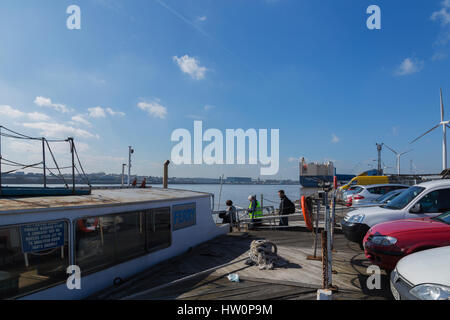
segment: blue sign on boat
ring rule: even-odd
[[[185,228],[196,224],[196,203],[190,203],[188,204],[176,205],[172,207],[173,225],[173,231]]]
[[[64,246],[64,240],[65,222],[54,222],[50,223],[42,223],[23,226],[21,228],[22,249],[23,253],[27,253],[36,252],[47,250]]]

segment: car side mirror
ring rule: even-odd
[[[419,213],[423,210],[420,209],[422,209],[420,203],[416,203],[410,210],[410,213]]]

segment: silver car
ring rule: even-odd
[[[362,187],[358,185],[354,185],[356,186],[352,186],[347,190],[345,190],[342,194],[342,201],[346,203],[345,204],[349,205],[350,204],[351,206],[351,198],[353,195],[354,194],[360,192],[362,189]]]
[[[352,195],[351,206],[359,206],[368,204],[374,201],[382,195],[383,195],[394,190],[401,189],[406,189],[410,186],[399,184],[377,184],[375,185],[360,186],[362,189]]]
[[[360,207],[379,206],[384,205],[388,203],[396,197],[406,189],[401,188],[403,189],[399,189],[391,191],[379,197],[372,201],[368,201],[365,203],[354,203],[352,204],[352,208],[356,207]]]

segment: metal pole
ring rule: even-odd
[[[327,268],[328,268],[328,262],[327,264],[328,259],[327,240],[327,233],[326,231],[322,231],[321,237],[322,249],[322,288],[324,289],[328,289],[329,287],[328,275],[329,275]]]
[[[331,237],[330,228],[331,230],[330,208],[328,200],[328,192],[327,190],[324,194],[324,198],[326,207],[325,216],[326,214],[326,223],[327,247],[326,245],[327,253],[327,259],[326,261],[328,265],[327,264],[328,280],[328,284],[331,285],[332,281],[332,262],[331,241]]]
[[[122,189],[124,186],[124,172],[126,164],[122,164],[122,169],[121,184]]]
[[[71,145],[72,163],[72,175],[73,193],[75,193],[75,169],[74,152],[74,140],[73,138],[69,138],[69,141]]]
[[[314,257],[316,257],[317,252],[317,248],[319,229],[319,224],[320,206],[320,200],[319,200],[315,203],[317,204],[316,217],[315,222],[316,226],[315,231],[314,250]]]
[[[447,124],[443,123],[442,127],[443,127],[443,170],[446,170],[447,168],[447,150],[446,131],[446,125]],[[444,122],[444,110],[443,100],[442,87],[440,90],[440,95],[441,115],[441,122]]]
[[[127,185],[129,188],[131,181],[130,182],[131,177],[131,156],[134,151],[132,148],[132,146],[129,146],[129,155],[128,168],[128,172]]]
[[[1,143],[2,143],[1,136],[2,138],[1,134],[1,130],[2,128],[0,125],[0,197],[2,194],[2,175],[1,168],[2,158]]]
[[[170,162],[168,159],[164,164],[164,169],[163,184],[163,188],[166,189],[168,188],[168,167],[170,163]]]
[[[44,188],[48,187],[47,186],[46,173],[46,165],[45,148],[45,138],[42,138],[42,143],[43,161],[43,176]]]

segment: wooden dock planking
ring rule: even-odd
[[[186,281],[181,282],[132,298],[137,299],[185,299],[194,300],[217,299],[223,300],[282,299],[315,299],[315,293],[322,283],[322,261],[307,260],[306,257],[313,254],[313,238],[311,233],[298,231],[260,230],[247,233],[234,233],[219,237],[195,248],[190,252],[157,267],[151,268],[140,277],[139,281],[112,294],[102,295],[108,299],[120,299],[170,282],[224,264],[235,262]],[[340,299],[385,299],[391,297],[388,289],[371,291],[364,289],[367,276],[366,269],[370,264],[357,244],[349,243],[342,234],[335,234],[335,247],[336,251],[333,255],[333,270],[338,271],[333,276],[333,285],[338,286],[341,292],[334,296]],[[248,258],[248,252],[251,241],[257,239],[266,239],[274,242],[278,247],[278,254],[289,262],[288,267],[279,267],[274,270],[260,270],[255,266],[246,266],[244,259]],[[229,273],[237,273],[243,280],[239,283],[230,282],[226,277]],[[384,274],[383,282],[388,286],[387,278]],[[321,254],[320,247],[316,253]]]

